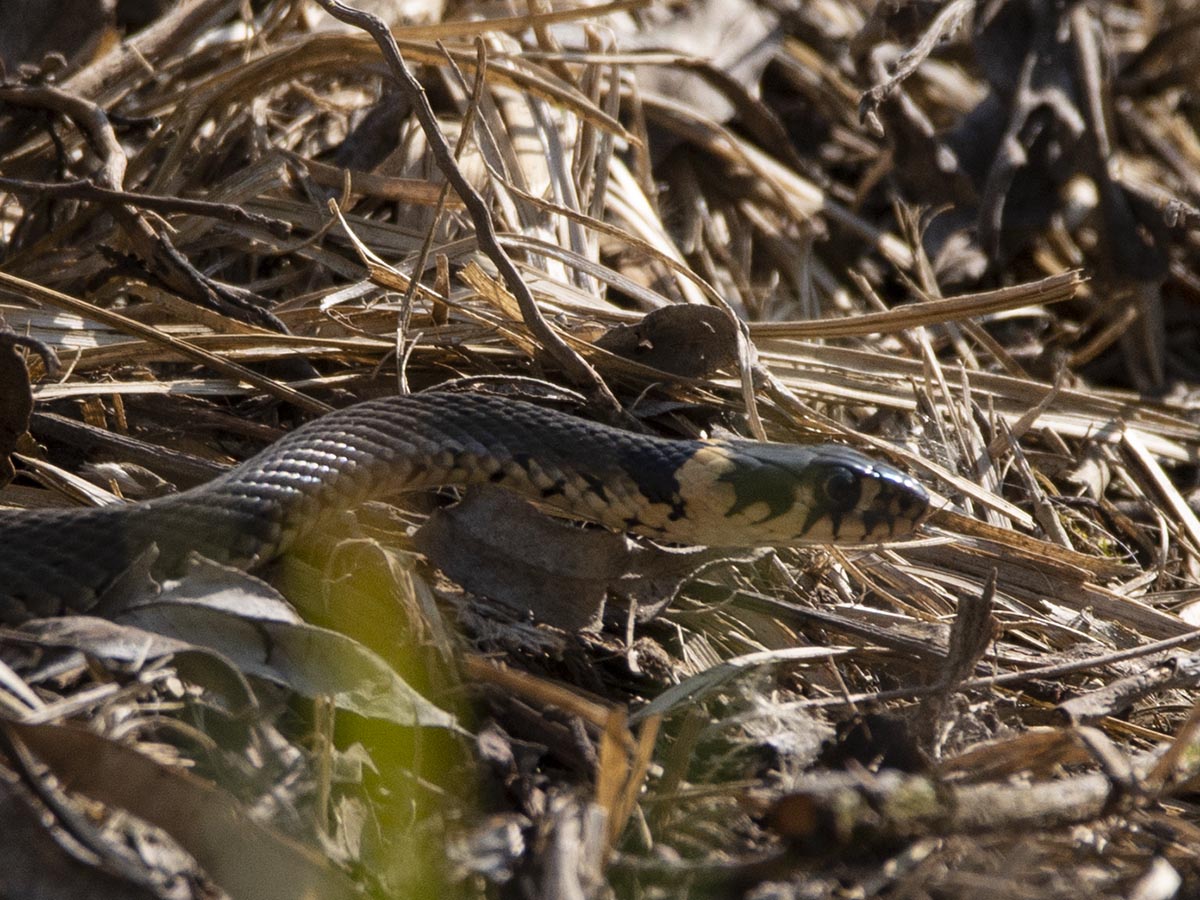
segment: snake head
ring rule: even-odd
[[[896,468],[836,444],[814,448],[815,456],[802,472],[800,495],[810,498],[811,512],[795,537],[805,540],[838,543],[850,543],[892,540],[909,536],[924,518],[929,508],[929,495],[921,484]]]
[[[699,536],[698,542],[722,545],[856,544],[900,539],[911,535],[929,509],[929,495],[919,482],[897,469],[841,445],[808,446],[731,441],[711,442],[685,466],[682,483],[690,487],[687,498],[689,512],[702,505],[708,507],[706,518],[720,519],[722,533]]]

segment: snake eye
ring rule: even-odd
[[[836,507],[844,509],[852,508],[858,501],[860,494],[860,479],[851,469],[839,466],[832,469],[825,478],[822,487],[823,492],[827,501]]]

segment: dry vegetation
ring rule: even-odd
[[[0,100],[0,302],[7,325],[2,416],[18,474],[2,498],[13,507],[108,502],[199,482],[327,407],[457,379],[670,435],[726,430],[786,441],[833,435],[914,471],[936,492],[938,511],[918,541],[879,549],[671,555],[481,502],[434,513],[431,499],[365,510],[343,536],[255,579],[205,565],[155,597],[137,573],[90,615],[27,621],[0,602],[0,895],[28,897],[660,897],[1165,897],[1200,894],[1200,823],[1193,785],[1200,772],[1200,525],[1195,510],[1200,429],[1200,8],[1187,0],[1052,4],[1036,0],[666,4],[457,3],[434,24],[394,29],[407,74],[371,35],[305,3],[192,0],[122,45],[92,29],[88,56],[57,62],[9,40]],[[90,21],[83,4],[62,3],[59,25]]]

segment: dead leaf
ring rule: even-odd
[[[738,358],[738,330],[727,313],[717,308],[695,305],[666,306],[649,313],[638,324],[615,326],[594,342],[598,347],[635,362],[661,371],[685,377],[705,377],[735,364]]]
[[[48,370],[57,372],[58,362],[54,350],[42,342],[16,334],[6,327],[0,327],[0,485],[7,484],[15,473],[9,456],[18,449],[18,441],[28,430],[33,401],[26,362],[17,351],[17,347],[25,347],[39,354]],[[5,32],[0,24],[0,36]]]
[[[437,511],[417,534],[414,543],[442,572],[471,593],[486,596],[521,612],[527,611],[539,622],[569,631],[598,630],[609,584],[623,573],[631,552],[626,536],[596,529],[585,530],[535,512],[531,505],[504,490],[474,489],[455,507]]]
[[[67,58],[67,62],[76,65],[84,63],[97,48],[106,33],[110,31],[114,23],[115,0],[6,0],[0,7],[0,64],[13,73],[22,65],[38,65],[48,54],[57,53]]]
[[[163,599],[172,602],[193,602],[248,618],[300,624],[303,620],[288,601],[267,582],[238,568],[224,565],[194,554],[184,577],[166,582],[163,587]]]
[[[728,550],[701,548],[666,548],[635,542],[623,535],[597,529],[582,529],[538,512],[532,505],[504,490],[474,488],[457,506],[437,511],[417,534],[414,542],[436,567],[469,592],[496,600],[520,612],[527,612],[538,622],[572,632],[599,628],[609,593],[625,598],[635,605],[638,622],[650,621],[672,602],[684,584],[712,565],[758,558],[764,551],[750,550],[731,555]]]
[[[148,663],[172,656],[175,669],[183,680],[203,687],[205,703],[217,706],[229,717],[239,717],[254,711],[258,705],[253,691],[243,675],[231,661],[210,649],[134,627],[115,623],[95,617],[79,615],[35,620],[23,624],[15,632],[38,646],[71,649],[107,663],[133,664],[139,669]]]
[[[0,779],[0,865],[0,898],[54,898],[58,900],[154,900],[162,896],[149,888],[123,879],[90,862],[80,853],[77,845],[57,831],[46,828],[43,820],[45,813],[23,789],[5,779]]]
[[[172,767],[161,765],[143,754],[85,729],[60,725],[28,725],[9,722],[4,725],[11,737],[27,746],[69,790],[77,791],[106,804],[119,807],[167,832],[196,859],[214,881],[234,897],[261,900],[293,900],[304,897],[350,900],[359,896],[347,877],[312,850],[253,820],[236,798],[219,788]]]
[[[163,600],[132,609],[120,615],[120,622],[212,650],[231,660],[243,673],[278,684],[309,698],[329,697],[338,708],[369,718],[378,718],[406,726],[436,727],[462,732],[455,719],[415,691],[380,656],[342,634],[303,623],[237,613],[196,601]],[[259,602],[252,596],[247,597],[248,606]],[[222,593],[221,602],[230,599],[228,593]]]

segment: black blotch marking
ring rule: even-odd
[[[686,515],[686,505],[681,494],[681,487],[677,476],[680,469],[703,446],[695,442],[655,442],[648,445],[640,443],[628,443],[619,448],[616,461],[620,467],[636,485],[640,493],[652,504],[661,504],[670,507],[669,519],[678,520]]]
[[[607,504],[609,500],[603,479],[589,473],[580,473],[580,475],[587,485],[587,490],[597,496],[603,502]]]
[[[876,528],[881,524],[885,524],[890,535],[894,530],[894,524],[888,514],[883,509],[869,509],[863,511],[861,515],[867,538],[871,536],[875,533]]]
[[[544,500],[552,497],[564,495],[567,482],[564,478],[560,478],[554,484],[549,487],[542,489],[541,496]]]
[[[780,466],[769,463],[755,465],[743,462],[720,475],[719,481],[733,486],[735,497],[733,503],[724,515],[731,517],[759,503],[767,506],[767,513],[758,520],[759,524],[788,513],[795,506],[797,486],[802,478]],[[805,526],[805,532],[811,527],[813,513],[824,516],[825,510],[814,510]]]
[[[499,483],[503,481],[508,477],[507,473],[504,469],[500,469],[488,475],[488,480],[492,483]]]
[[[531,467],[532,456],[527,453],[514,453],[511,457],[514,463],[515,463],[528,473]]]
[[[799,451],[792,445],[740,442],[731,442],[731,448],[738,457],[738,465],[721,475],[720,480],[734,487],[735,501],[725,515],[732,516],[758,503],[763,503],[768,511],[755,524],[760,524],[792,512],[799,497],[813,498],[799,536],[807,535],[825,516],[830,519],[836,537],[846,515],[854,510],[860,501],[863,478],[877,478],[875,462],[851,449],[830,445]],[[819,451],[820,459],[813,459],[814,451]]]
[[[929,495],[920,484],[907,479],[902,483],[899,495],[899,507],[902,514],[914,520],[920,519],[927,512],[929,505]]]
[[[814,504],[806,518],[799,536],[807,536],[819,521],[828,516],[832,523],[831,534],[836,538],[840,532],[842,516],[840,512],[821,509],[818,505]]]

